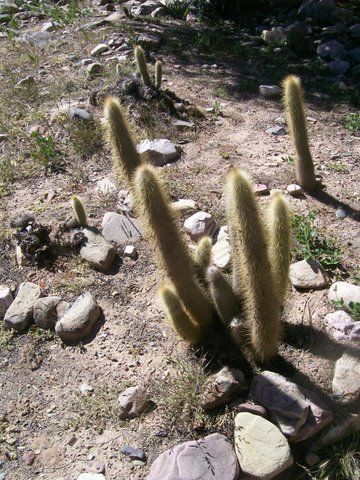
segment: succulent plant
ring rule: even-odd
[[[143,84],[148,87],[152,87],[152,81],[151,81],[146,62],[145,54],[141,46],[140,47],[139,45],[135,47],[134,52],[136,64],[142,80]]]
[[[76,219],[79,226],[85,227],[87,224],[87,218],[85,210],[83,205],[80,199],[77,195],[72,195],[71,199],[71,203],[75,216]]]
[[[162,62],[158,60],[155,64],[155,86],[158,90],[159,89],[161,88],[162,78],[162,74],[163,70],[162,66]]]

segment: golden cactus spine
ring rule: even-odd
[[[162,66],[162,62],[158,60],[155,64],[155,87],[158,89],[162,88],[161,87],[163,70]]]
[[[134,51],[135,59],[137,66],[139,72],[143,83],[145,86],[150,87],[152,86],[152,81],[151,81],[146,62],[146,60],[144,52],[141,46],[137,45],[139,46],[136,46]]]
[[[71,199],[71,203],[75,216],[76,219],[79,226],[85,227],[87,224],[87,218],[84,206],[80,199],[77,195],[72,195]]]
[[[131,134],[131,129],[126,117],[126,114],[123,108],[115,97],[110,97],[106,99],[104,107],[104,115],[106,122],[108,141],[112,147],[113,161],[115,169],[120,176],[124,177],[127,182],[131,181],[135,171],[142,163]]]
[[[280,340],[280,306],[270,265],[265,238],[265,233],[260,218],[255,196],[249,179],[238,169],[234,168],[228,179],[226,187],[226,210],[233,253],[233,285],[235,293],[241,295],[244,300],[245,314],[253,351],[256,358],[261,361],[267,360],[274,356],[277,352]]]
[[[211,261],[212,249],[212,241],[209,237],[205,236],[206,237],[201,238],[195,250],[194,259],[197,277],[201,284],[206,284],[206,273],[207,269],[210,265]]]
[[[287,112],[289,129],[294,143],[296,152],[295,161],[295,165],[297,182],[306,190],[311,191],[315,189],[317,184],[315,177],[313,160],[311,155],[308,138],[306,119],[303,102],[303,91],[299,77],[293,75],[289,75],[284,79],[283,84],[284,93],[283,98],[284,105]]]
[[[135,200],[137,209],[150,241],[154,249],[158,253],[160,264],[173,284],[178,296],[186,311],[193,321],[201,325],[204,332],[209,329],[213,321],[213,309],[195,277],[195,266],[180,235],[176,223],[173,211],[170,205],[168,196],[165,192],[163,185],[154,167],[146,164],[137,169],[134,179]]]

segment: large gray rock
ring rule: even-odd
[[[126,243],[133,242],[141,238],[141,228],[139,223],[136,219],[123,215],[113,212],[107,212],[104,216],[102,223],[102,233],[106,240],[120,244]]]
[[[269,99],[280,99],[282,94],[282,89],[280,86],[276,85],[260,85],[259,88],[259,92],[262,97]]]
[[[282,432],[293,441],[301,441],[314,435],[332,421],[333,415],[319,398],[311,391],[288,380],[275,372],[265,371],[254,377],[251,387],[251,394],[254,400],[265,407],[275,418]]]
[[[234,433],[235,445],[235,449],[240,465],[241,471],[245,474],[242,478],[270,480],[285,470],[292,465],[293,461],[289,445],[287,440],[277,427],[267,420],[258,415],[246,412],[241,412],[235,416],[235,429]]]
[[[147,480],[237,480],[239,473],[239,469],[235,454],[231,445],[225,437],[217,432],[213,434],[198,440],[183,443],[162,453],[154,462],[147,477]]]
[[[139,154],[147,154],[147,161],[148,161],[157,166],[163,166],[166,164],[171,163],[176,161],[180,158],[182,150],[180,146],[175,144],[169,140],[165,139],[156,139],[152,140],[146,139],[139,143],[136,148]]]
[[[332,385],[332,389],[338,400],[344,404],[348,404],[358,399],[360,395],[360,356],[345,352],[340,359],[338,359],[335,365],[335,370]]]
[[[334,0],[309,0],[304,2],[298,10],[298,14],[301,18],[305,19],[310,17],[321,22],[329,22],[331,19],[332,13],[335,7],[335,3]]]
[[[109,243],[97,229],[93,228],[82,228],[86,240],[84,245],[80,248],[80,256],[96,269],[103,271],[109,271],[116,254],[114,247]]]
[[[33,321],[33,307],[36,301],[41,295],[41,288],[36,284],[29,282],[23,282],[19,287],[17,295],[15,299],[6,312],[4,319],[5,322],[8,327],[21,331],[25,330]]]
[[[242,391],[246,388],[245,377],[241,371],[236,369],[231,369],[227,367],[223,367],[219,372],[209,377],[204,386],[204,390],[201,396],[201,404],[204,409],[210,410],[218,407],[226,403],[234,398]]]
[[[100,309],[89,291],[78,297],[74,303],[65,313],[62,317],[56,324],[55,331],[63,341],[77,341],[89,336],[93,331],[95,325],[100,315]]]
[[[294,287],[302,289],[319,289],[324,288],[329,284],[329,279],[325,271],[317,261],[312,259],[304,260],[291,264],[290,267],[289,275],[291,283]]]
[[[347,53],[345,48],[344,45],[336,40],[330,40],[330,41],[323,43],[317,47],[317,54],[321,57],[323,58],[336,59],[344,57]]]
[[[35,302],[33,309],[33,313],[34,323],[40,327],[45,329],[49,329],[54,330],[56,323],[58,320],[58,314],[57,307],[61,300],[61,297],[53,296],[46,297],[40,298]]]
[[[184,228],[186,232],[192,239],[196,241],[204,236],[208,236],[212,238],[215,238],[219,230],[219,226],[215,219],[214,219],[212,215],[206,212],[201,211],[194,214],[190,217],[185,220],[184,224]]]
[[[47,32],[37,31],[31,31],[24,33],[20,38],[21,41],[25,43],[29,44],[34,47],[42,48],[48,45],[53,38],[51,34],[52,33]]]
[[[131,13],[136,16],[144,16],[151,15],[153,11],[164,6],[157,0],[147,0],[139,6],[134,7],[131,9]]]
[[[13,296],[11,290],[6,286],[0,285],[0,319],[2,319],[13,301]]]
[[[343,307],[348,308],[351,302],[356,303],[360,303],[360,287],[346,282],[335,282],[330,288],[328,294],[328,298],[330,302],[342,302]]]
[[[119,412],[119,416],[121,420],[127,419],[131,419],[137,417],[152,407],[154,403],[150,398],[148,391],[144,388],[140,386],[136,386],[134,387],[130,387],[120,394],[117,400]]]
[[[337,74],[343,74],[347,72],[351,66],[351,63],[347,61],[339,59],[334,59],[336,60],[331,61],[329,65],[329,68],[332,73]]]

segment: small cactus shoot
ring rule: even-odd
[[[158,60],[155,64],[155,86],[158,90],[159,89],[161,88],[162,78],[163,69],[162,66],[162,62]]]
[[[77,195],[72,195],[71,199],[71,203],[75,216],[76,219],[79,226],[84,227],[87,225],[87,218],[85,210],[83,205],[80,199]]]
[[[134,51],[135,59],[137,66],[139,72],[143,83],[145,86],[150,87],[152,86],[152,81],[151,81],[146,62],[145,54],[141,46],[137,45],[139,46],[136,46]]]

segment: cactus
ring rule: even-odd
[[[296,152],[295,166],[297,182],[306,190],[311,191],[315,189],[317,184],[315,177],[313,162],[309,147],[305,113],[303,103],[303,91],[300,80],[296,75],[288,75],[283,82],[284,93],[283,100],[288,116],[288,122],[292,138],[295,146]]]
[[[194,259],[197,277],[202,285],[206,285],[206,269],[210,266],[211,260],[212,241],[210,237],[204,236],[206,237],[201,238],[196,248],[194,255]]]
[[[107,125],[107,134],[108,140],[112,147],[114,167],[118,174],[123,177],[130,183],[135,171],[142,163],[141,159],[136,149],[135,144],[131,135],[131,129],[127,121],[125,112],[116,98],[110,97],[105,101],[104,114]]]
[[[279,301],[281,306],[283,304],[289,283],[289,272],[291,253],[290,229],[291,225],[290,212],[287,202],[281,194],[278,193],[273,196],[269,211],[268,227],[269,235],[269,257],[272,270],[276,284]]]
[[[87,218],[85,210],[83,205],[80,199],[77,195],[72,195],[71,199],[71,203],[77,222],[81,227],[85,227],[87,224]]]
[[[137,66],[139,72],[142,80],[143,84],[148,87],[152,87],[153,86],[149,75],[144,52],[141,46],[140,47],[139,45],[135,47],[134,53]]]
[[[198,325],[193,322],[185,310],[176,293],[167,285],[163,285],[160,289],[160,295],[172,325],[174,329],[183,340],[191,344],[199,344],[202,339],[201,331]]]
[[[171,208],[168,196],[165,192],[161,181],[154,167],[146,164],[137,169],[134,179],[135,200],[136,208],[148,233],[149,238],[158,254],[160,263],[173,284],[181,302],[192,320],[200,325],[204,331],[209,330],[213,320],[213,310],[210,302],[201,288],[195,277],[195,266],[180,235],[175,220],[174,213]]]
[[[162,73],[163,71],[162,66],[162,62],[158,60],[155,64],[155,86],[158,90],[159,89],[161,88],[162,78]]]

